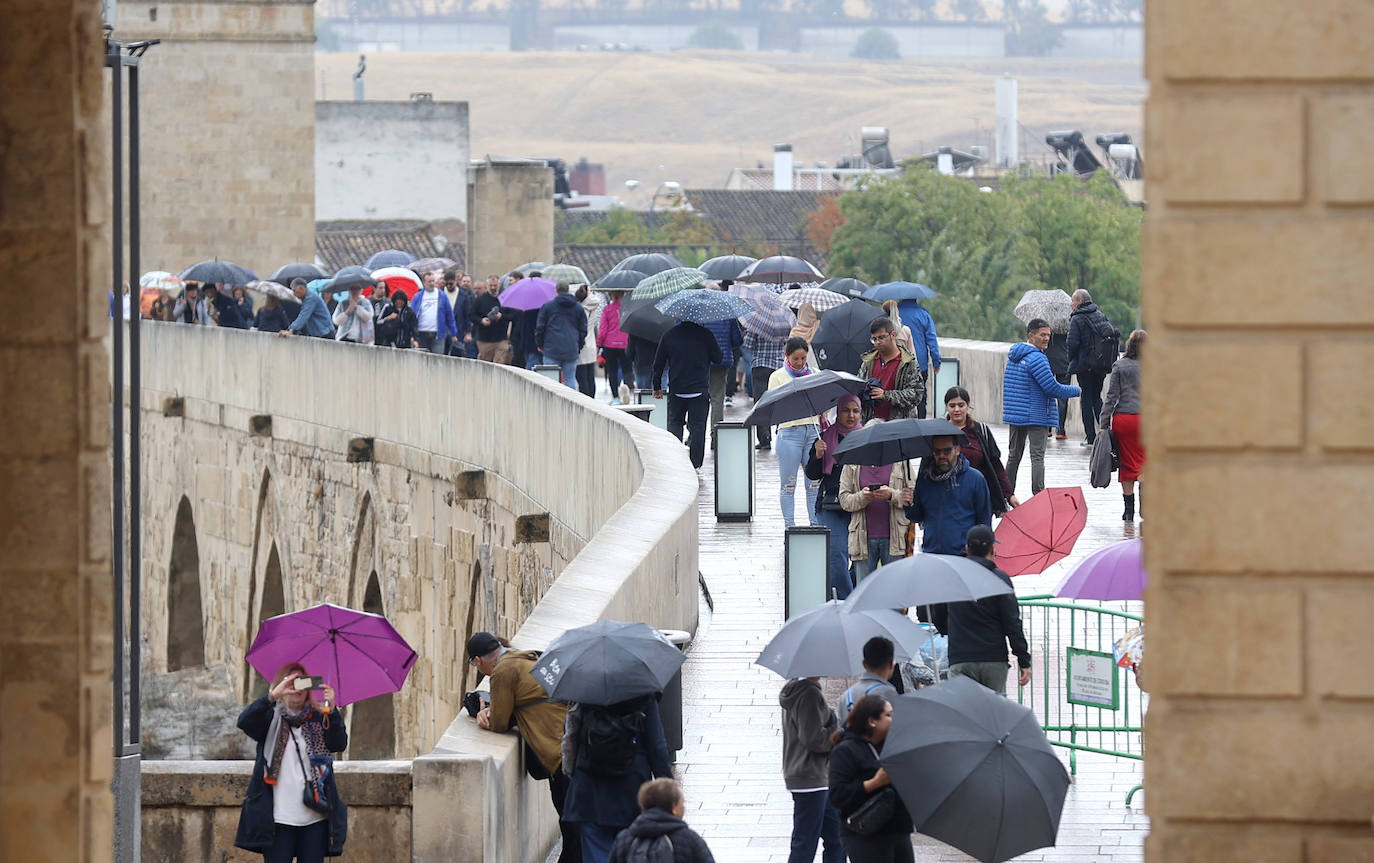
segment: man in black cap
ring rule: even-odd
[[[972,601],[932,606],[932,619],[937,628],[949,638],[949,675],[967,677],[1005,696],[1008,668],[1008,645],[1017,658],[1019,669],[1019,686],[1028,686],[1031,679],[1031,657],[1022,626],[1016,594],[1010,593]],[[1010,586],[1012,582],[1008,575],[995,566],[993,547],[997,542],[990,526],[979,524],[969,529],[966,536],[967,557],[988,569]]]
[[[520,651],[509,647],[491,633],[483,631],[471,635],[466,644],[468,662],[482,674],[490,678],[490,704],[479,711],[476,717],[477,727],[500,733],[517,726],[526,746],[525,759],[527,773],[534,779],[549,779],[551,798],[559,815],[563,842],[560,863],[581,863],[581,841],[578,825],[561,819],[569,781],[561,769],[562,755],[561,748],[567,705],[551,700],[530,672],[539,656],[538,651]]]

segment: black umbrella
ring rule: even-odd
[[[707,273],[712,280],[735,280],[744,269],[758,260],[752,257],[732,254],[713,258],[706,261],[698,268]]]
[[[270,277],[270,281],[283,285],[289,286],[291,281],[296,278],[301,278],[310,281],[321,278],[329,278],[329,273],[313,263],[291,263],[278,268]]]
[[[858,371],[862,363],[861,356],[872,349],[869,325],[875,319],[882,316],[882,312],[866,302],[855,299],[829,310],[822,316],[820,325],[812,341],[812,349],[821,367],[854,373]]]
[[[221,283],[231,285],[244,285],[258,279],[251,271],[226,261],[219,261],[218,259],[199,262],[181,272],[179,276],[183,281],[190,281],[204,284]]]
[[[366,267],[370,270],[374,270],[389,267],[406,267],[413,263],[417,260],[415,256],[405,251],[394,249],[388,249],[374,254],[367,260]]]
[[[344,291],[353,286],[365,287],[375,285],[375,281],[367,267],[354,265],[343,268],[336,272],[328,285],[324,289],[331,292],[337,292]]]
[[[1070,779],[1031,710],[967,678],[953,677],[945,683],[895,698],[893,719],[880,759],[919,832],[940,840],[985,863],[998,863],[1040,847],[1054,846]]]
[[[807,261],[793,256],[776,255],[755,261],[738,275],[736,280],[749,283],[779,284],[821,282],[825,276]]]
[[[645,253],[630,256],[622,260],[612,268],[612,272],[623,270],[634,270],[649,276],[669,269],[685,267],[685,264],[674,256],[661,253]]]
[[[594,289],[601,291],[632,291],[638,284],[646,278],[648,274],[635,270],[614,270],[608,273],[595,282]]]
[[[660,312],[655,305],[658,300],[646,298],[637,300],[627,299],[622,301],[619,326],[623,333],[657,343],[678,321]]]
[[[856,278],[845,277],[841,278],[831,278],[820,283],[818,287],[853,298],[862,298],[864,293],[870,286],[866,283]]]
[[[939,419],[908,419],[888,421],[858,429],[848,434],[834,452],[834,458],[843,464],[886,465],[907,459],[923,458],[932,454],[930,437],[938,435],[963,435],[962,431],[947,420]]]
[[[856,395],[864,388],[865,380],[849,373],[823,370],[812,374],[790,380],[781,386],[769,390],[760,398],[744,421],[745,425],[773,425],[807,417],[812,417],[830,409],[846,394]]]
[[[569,630],[553,641],[529,672],[553,699],[604,706],[662,691],[680,669],[686,656],[657,630],[644,624],[615,621],[601,621]]]

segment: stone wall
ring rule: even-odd
[[[1003,396],[1002,389],[1007,357],[1010,345],[1006,343],[942,338],[939,343],[942,357],[958,359],[960,363],[960,383],[969,393],[972,399],[972,414],[981,421],[1002,423]],[[1065,428],[1070,438],[1079,439],[1085,437],[1079,399],[1069,399],[1069,408]],[[932,416],[943,416],[943,391],[931,391]],[[941,383],[946,373],[942,372]]]
[[[1151,338],[1145,355],[1146,535],[1168,540],[1147,545],[1150,710],[1145,719],[1146,806],[1153,822],[1146,858],[1155,863],[1237,863],[1261,860],[1341,863],[1374,858],[1374,748],[1374,689],[1366,662],[1374,643],[1374,460],[1374,387],[1367,372],[1374,357],[1374,167],[1367,150],[1374,133],[1374,6],[1362,0],[1323,0],[1297,5],[1279,0],[1153,0],[1147,6],[1147,134],[1149,211],[1144,235],[1143,310]]]
[[[143,269],[176,272],[197,261],[216,257],[243,265],[263,276],[287,262],[314,260],[314,190],[313,0],[120,0],[116,36],[125,41],[155,38],[163,40],[145,55],[140,72],[142,245]]]
[[[553,172],[541,161],[518,159],[497,159],[489,156],[480,161],[474,160],[467,172],[467,215],[466,271],[476,274],[504,273],[529,261],[553,261]]]

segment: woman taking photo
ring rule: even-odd
[[[794,526],[795,493],[798,472],[804,464],[811,449],[819,434],[818,417],[813,416],[778,424],[776,442],[780,479],[780,507],[786,527]],[[793,380],[812,374],[813,370],[807,364],[809,349],[807,341],[799,336],[791,336],[784,344],[784,365],[770,374],[767,387],[771,390],[780,387]],[[819,484],[803,476],[808,513],[814,513]]]
[[[913,829],[912,820],[885,770],[879,765],[879,755],[891,725],[893,713],[892,705],[882,695],[870,694],[860,699],[848,714],[844,732],[830,753],[828,782],[830,803],[838,809],[842,823],[841,831],[846,852],[851,863],[912,863],[914,856],[910,835]],[[849,820],[870,798],[880,794],[891,796],[891,814],[884,823],[868,825],[864,832],[856,832]]]
[[[1145,461],[1145,455],[1140,436],[1140,353],[1147,336],[1144,330],[1134,330],[1127,339],[1124,356],[1113,365],[1099,423],[1102,430],[1111,430],[1120,460],[1118,476],[1122,489],[1124,506],[1123,521],[1133,522],[1136,512],[1135,486],[1140,477]]]
[[[839,490],[841,471],[834,458],[834,452],[846,435],[859,428],[862,408],[857,395],[846,395],[836,404],[836,421],[822,432],[815,442],[805,467],[805,474],[808,479],[820,482],[813,512],[813,523],[827,528],[831,531],[829,570],[829,584],[832,597],[840,599],[846,598],[854,587],[849,571],[847,540],[851,517],[839,503]]]
[[[238,824],[234,846],[263,854],[265,863],[317,863],[327,856],[340,856],[346,836],[346,805],[339,799],[329,752],[342,752],[349,742],[342,714],[333,707],[334,691],[328,685],[315,689],[296,689],[297,678],[309,677],[303,664],[289,662],[278,671],[269,692],[246,707],[238,718],[237,726],[257,744],[254,767]]]
[[[965,432],[965,437],[960,442],[960,450],[971,466],[982,473],[989,488],[992,512],[999,517],[1019,503],[1002,461],[1002,455],[990,429],[985,425],[976,421],[971,414],[971,399],[967,390],[956,385],[947,390],[944,396],[947,420]]]

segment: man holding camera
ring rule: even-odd
[[[924,395],[924,385],[916,357],[896,344],[894,323],[888,317],[878,317],[869,325],[874,350],[863,355],[858,377],[868,379],[869,387],[861,396],[864,423],[875,417],[884,420],[915,417]]]

